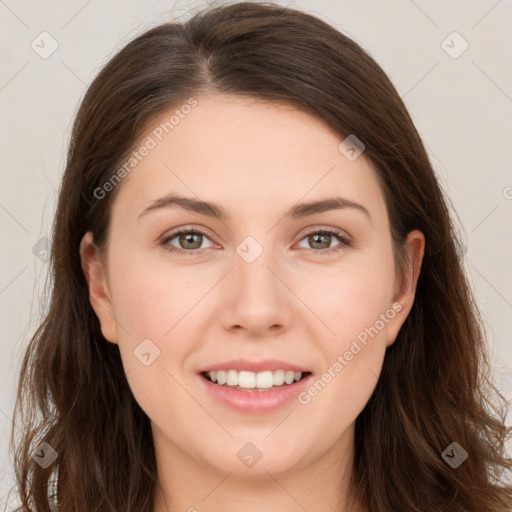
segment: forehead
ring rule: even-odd
[[[270,102],[248,97],[238,97],[227,95],[197,96],[195,106],[188,108],[178,105],[156,118],[134,147],[134,151],[145,146],[149,148],[123,184],[118,207],[132,209],[138,207],[137,215],[150,202],[168,193],[178,193],[224,204],[227,211],[243,209],[247,213],[261,214],[272,209],[272,205],[289,206],[302,200],[310,200],[329,195],[338,194],[358,202],[373,203],[373,208],[381,209],[384,205],[382,194],[373,167],[363,154],[352,162],[338,149],[343,138],[320,119],[284,103]]]

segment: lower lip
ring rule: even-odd
[[[206,387],[208,391],[217,401],[230,408],[239,412],[250,414],[259,414],[271,412],[278,410],[297,399],[298,395],[308,384],[313,374],[309,374],[299,381],[289,385],[285,384],[284,385],[259,391],[253,390],[243,391],[224,385],[219,385],[210,381],[201,375],[199,377]]]

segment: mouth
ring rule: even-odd
[[[305,372],[285,371],[284,369],[272,370],[266,370],[261,372],[243,371],[238,371],[234,369],[225,370],[205,371],[200,373],[201,377],[213,384],[235,390],[246,392],[262,392],[274,390],[280,390],[285,388],[292,387],[297,383],[307,379],[312,373],[307,371]]]
[[[211,369],[205,368],[198,373],[198,378],[203,384],[205,392],[216,402],[238,413],[258,415],[272,413],[291,405],[313,380],[313,373],[302,367],[284,361],[270,360],[255,362],[244,360],[234,360],[212,365]]]

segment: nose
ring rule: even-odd
[[[284,272],[268,251],[264,251],[251,264],[236,254],[234,258],[234,267],[224,281],[223,297],[225,297],[220,313],[220,319],[225,329],[244,331],[249,337],[260,337],[282,333],[292,325],[293,317],[293,301],[297,300],[290,289],[285,277]]]

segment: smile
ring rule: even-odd
[[[279,370],[258,372],[229,370],[219,370],[217,371],[204,371],[199,374],[200,381],[205,388],[206,395],[216,403],[238,413],[260,415],[282,410],[286,406],[297,402],[297,396],[309,386],[314,376],[311,372],[298,372]]]
[[[224,385],[242,390],[263,390],[286,385],[290,385],[301,380],[304,377],[302,372],[287,371],[280,369],[273,371],[269,370],[256,373],[251,371],[239,371],[232,369],[228,370],[208,371],[203,374],[210,381],[219,385]],[[304,376],[308,374],[310,372],[305,372]]]

